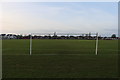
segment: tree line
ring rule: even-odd
[[[88,34],[84,35],[76,35],[78,36],[72,35],[63,35],[59,36],[61,35],[58,36],[57,34],[51,35],[31,35],[33,36],[29,35],[22,35],[8,34],[0,34],[2,40],[3,39],[31,39],[29,38],[36,39],[83,39],[92,40],[96,39],[97,36],[92,36]],[[111,37],[104,37],[98,36],[98,39],[104,39],[108,40],[115,39],[120,39],[115,35],[117,34],[112,34]]]

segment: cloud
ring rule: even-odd
[[[69,6],[71,5],[65,6],[59,6],[41,5],[35,5],[33,6],[27,5],[24,7],[25,6],[20,7],[16,6],[16,8],[11,7],[11,8],[4,6],[3,15],[3,32],[7,32],[22,33],[26,33],[43,32],[80,32],[98,32],[102,34],[111,34],[111,29],[114,29],[113,33],[114,32],[116,32],[118,26],[117,25],[117,15],[114,15],[103,10],[102,9],[85,7],[82,5],[80,6],[76,5]]]

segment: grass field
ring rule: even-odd
[[[2,41],[3,45],[3,53],[2,51],[3,57],[3,78],[111,78],[118,77],[118,41],[116,40],[99,40],[98,55],[95,55],[95,40],[33,40],[33,43],[32,54],[30,57],[29,52],[29,40],[4,40]]]

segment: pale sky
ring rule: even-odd
[[[2,33],[15,33],[19,34],[20,33],[31,33],[50,32],[78,32],[83,33],[94,32],[98,32],[100,35],[105,36],[110,36],[115,33],[116,35],[118,32],[118,3],[116,2],[8,2],[2,4],[2,10],[0,10],[2,13]]]

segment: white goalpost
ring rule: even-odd
[[[32,34],[30,34],[30,55],[32,55]]]
[[[33,45],[32,41],[33,37],[35,34],[44,35],[44,36],[47,35],[57,36],[62,35],[67,35],[65,36],[74,35],[81,35],[78,33],[71,33],[73,34],[69,33],[66,33],[62,34],[64,33],[60,33],[58,34],[60,35],[56,34],[56,32],[52,33],[31,33],[30,36],[30,48],[29,46],[30,50],[29,48],[30,52],[29,50],[29,55],[32,55],[32,45],[33,47],[32,43]],[[98,38],[99,34],[97,33],[93,34],[95,35],[95,41],[96,39],[95,45],[96,43],[95,48],[95,55],[98,55],[98,41],[99,39]],[[88,34],[82,34],[82,36],[86,35],[90,35]],[[79,40],[80,40],[80,39],[79,38]]]
[[[96,33],[96,46],[95,53],[97,56],[98,52],[98,33]]]

